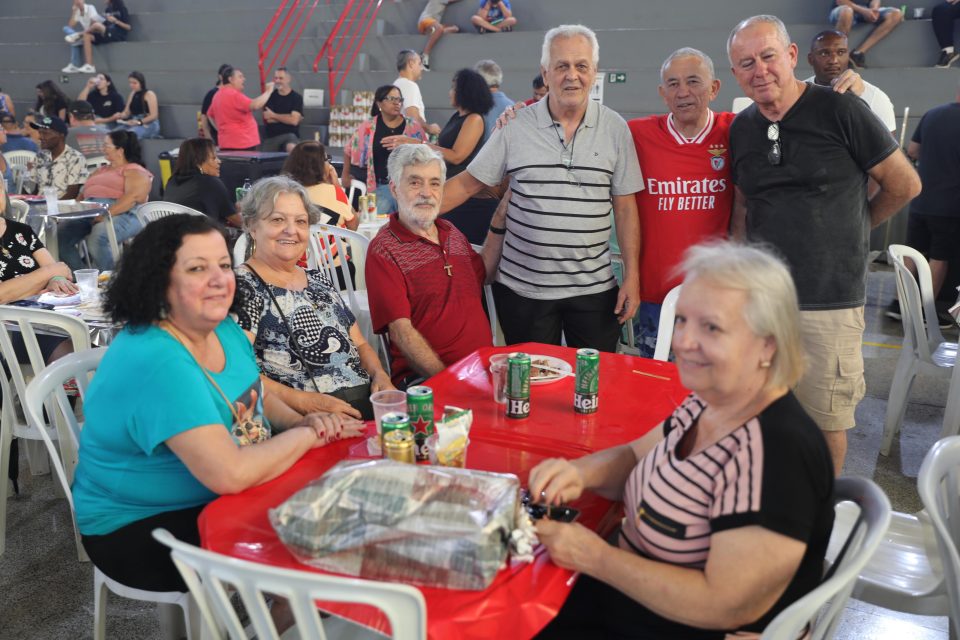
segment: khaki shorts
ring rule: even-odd
[[[418,23],[418,31],[422,34],[426,34],[427,30],[430,29],[434,25],[439,25],[438,19],[430,18],[425,18]]]
[[[801,331],[807,362],[805,373],[794,391],[801,404],[822,431],[840,431],[855,427],[855,409],[865,394],[864,368],[862,352],[862,342],[864,330],[864,307],[847,309],[818,311],[801,311]]]

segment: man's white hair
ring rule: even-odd
[[[545,69],[550,69],[550,49],[554,40],[558,38],[569,38],[577,36],[581,36],[587,39],[591,46],[592,52],[592,61],[595,68],[597,67],[599,60],[599,45],[595,33],[590,29],[583,25],[575,24],[577,25],[563,25],[550,29],[545,35],[542,47],[541,59],[540,64]]]
[[[660,74],[661,82],[665,81],[665,73],[674,60],[687,57],[694,57],[699,58],[708,70],[709,74],[708,81],[712,82],[715,78],[715,71],[712,59],[706,54],[701,51],[691,47],[683,47],[670,54],[664,61],[661,67]]]
[[[483,78],[489,87],[494,88],[499,88],[502,82],[503,74],[501,67],[492,59],[485,59],[477,62],[474,66],[474,70],[478,72]]]
[[[403,172],[407,166],[428,164],[435,161],[440,165],[441,185],[446,179],[446,165],[441,155],[425,144],[402,144],[394,149],[389,155],[387,165],[389,178],[399,189]]]
[[[727,42],[727,54],[731,64],[734,64],[731,55],[732,42],[737,34],[745,29],[758,24],[770,24],[774,26],[778,39],[786,50],[790,45],[791,40],[784,23],[776,16],[765,14],[750,17],[742,21],[734,27],[729,36]]]

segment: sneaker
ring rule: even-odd
[[[75,32],[65,36],[64,39],[68,44],[73,44],[77,42],[82,36],[82,32]]]
[[[935,68],[948,68],[960,58],[960,53],[956,50],[949,52],[942,50],[940,56]]]
[[[899,301],[895,298],[888,306],[884,314],[887,317],[898,321],[902,319],[902,316]]]
[[[865,54],[859,51],[854,51],[849,54],[849,66],[854,69],[863,69],[867,68],[865,61]]]
[[[64,73],[78,73],[80,72],[80,68],[75,66],[71,63],[72,64],[69,64],[61,70]]]
[[[429,54],[421,53],[421,60],[423,69],[429,71],[430,69],[430,61]]]
[[[958,324],[956,319],[949,313],[943,310],[937,310],[937,318],[940,329],[948,329],[957,327]]]
[[[85,64],[79,68],[77,72],[88,74],[96,74],[96,68],[91,64]]]

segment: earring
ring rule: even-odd
[[[160,320],[165,320],[168,316],[166,305],[167,304],[163,304],[160,308],[158,314]]]
[[[771,361],[761,361],[760,364],[760,368],[770,368],[771,366]]]
[[[249,247],[249,251],[248,255],[252,256],[255,253],[256,249],[256,243],[255,239],[252,235],[248,234],[248,236],[250,239]]]

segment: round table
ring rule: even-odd
[[[31,202],[25,222],[31,226],[38,235],[55,260],[59,260],[59,250],[57,234],[57,229],[60,222],[93,218],[107,214],[108,205],[100,202],[64,200],[58,202],[58,212],[54,214],[48,213],[45,201]]]

